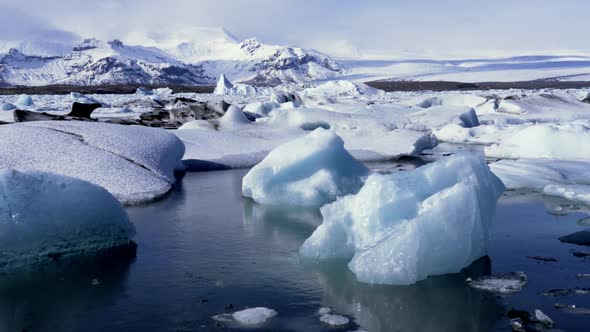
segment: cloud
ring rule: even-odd
[[[391,55],[423,52],[427,54],[477,53],[484,54],[501,51],[514,54],[536,51],[567,50],[581,50],[590,51],[590,47],[583,42],[590,25],[585,16],[590,10],[590,1],[584,0],[445,0],[415,0],[411,1],[387,0],[128,0],[80,1],[76,0],[4,0],[10,7],[19,9],[22,20],[9,19],[0,26],[0,39],[21,38],[26,35],[47,35],[53,38],[72,38],[76,35],[106,39],[119,38],[124,40],[135,32],[151,33],[163,30],[180,30],[198,26],[224,27],[243,38],[257,37],[268,43],[288,44],[315,48],[325,52],[344,55],[357,53]],[[0,4],[0,14],[4,11]],[[12,14],[2,14],[1,18]]]

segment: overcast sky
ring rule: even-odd
[[[346,55],[357,49],[364,54],[400,54],[400,52],[442,54],[482,54],[491,53],[519,54],[537,52],[590,52],[588,37],[590,30],[590,0],[415,0],[407,1],[385,0],[100,0],[96,1],[74,0],[0,0],[0,40],[17,40],[42,36],[52,39],[68,40],[91,36],[103,39],[119,38],[132,44],[129,36],[134,32],[149,32],[164,29],[181,29],[193,26],[224,27],[239,37],[257,37],[265,42],[315,48],[331,54]]]

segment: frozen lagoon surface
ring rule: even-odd
[[[321,222],[318,210],[264,207],[241,196],[241,181],[247,169],[186,174],[166,199],[146,206],[126,208],[130,218],[136,227],[137,257],[133,259],[98,258],[74,265],[63,263],[48,273],[13,277],[0,283],[0,330],[7,331],[166,331],[202,331],[221,330],[211,316],[225,312],[230,314],[247,308],[268,307],[280,313],[255,331],[335,331],[319,319],[318,308],[327,307],[351,320],[350,324],[337,331],[367,330],[373,331],[506,331],[510,322],[501,314],[511,308],[533,311],[539,308],[566,331],[586,331],[589,316],[571,314],[552,307],[557,302],[590,308],[590,296],[580,295],[551,298],[539,294],[545,290],[559,288],[588,287],[588,279],[576,279],[576,274],[589,273],[587,260],[573,256],[572,251],[590,251],[586,248],[559,242],[558,237],[586,229],[578,221],[588,216],[584,209],[567,213],[570,203],[533,194],[507,193],[500,199],[493,223],[489,259],[479,260],[462,274],[432,277],[411,286],[373,286],[358,282],[344,262],[317,265],[301,262],[298,250]],[[522,292],[502,299],[468,288],[464,279],[487,273],[508,273],[521,270],[529,275],[529,283]],[[384,172],[415,168],[412,161],[389,164],[370,164],[371,168]],[[548,263],[531,260],[527,256],[554,257],[558,262]],[[229,330],[241,331],[242,327],[233,324]]]

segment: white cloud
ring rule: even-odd
[[[0,25],[0,39],[14,39],[44,31],[49,35],[60,35],[59,30],[72,31],[81,36],[95,36],[102,39],[120,38],[124,40],[135,32],[152,32],[160,30],[183,29],[196,26],[225,27],[241,37],[257,37],[269,43],[294,44],[344,56],[358,51],[367,54],[410,54],[420,52],[427,54],[488,54],[501,52],[517,54],[535,51],[578,50],[590,51],[590,45],[584,42],[590,23],[585,16],[590,10],[590,0],[444,0],[416,0],[410,1],[386,0],[126,0],[81,1],[77,0],[1,0],[8,5],[25,13],[28,19],[17,22],[10,19]],[[0,13],[5,11],[0,3]]]

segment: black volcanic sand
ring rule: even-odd
[[[49,85],[47,86],[26,86],[4,87],[0,87],[0,95],[14,95],[18,94],[41,95],[59,95],[68,94],[73,91],[79,92],[85,94],[134,94],[139,87],[149,89],[163,88],[167,87],[178,93],[213,93],[215,86],[195,86],[173,85],[112,85],[90,86],[60,85]]]
[[[536,80],[531,81],[509,82],[489,82],[469,83],[446,81],[379,81],[365,82],[369,86],[389,92],[400,91],[453,91],[476,90],[492,90],[515,89],[542,89],[546,88],[559,89],[563,89],[586,88],[590,87],[590,81],[572,81]]]
[[[470,83],[446,81],[378,81],[366,82],[367,85],[387,92],[402,91],[451,91],[484,90],[523,89],[542,89],[546,88],[559,89],[590,88],[590,81],[574,81],[534,80],[532,81],[504,82],[488,82]],[[39,95],[44,94],[53,95],[68,94],[72,91],[79,92],[85,94],[131,94],[136,92],[137,88],[142,87],[149,89],[168,87],[177,93],[212,93],[215,87],[211,85],[201,86],[167,85],[112,85],[90,86],[58,85],[49,85],[47,86],[36,86],[32,87],[26,86],[4,87],[0,87],[0,95],[13,95],[20,94]]]

